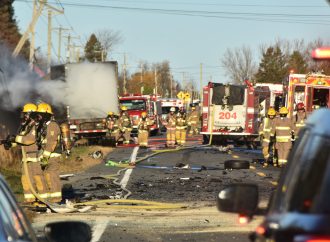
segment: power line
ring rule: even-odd
[[[129,3],[139,3],[137,4],[144,3],[148,3],[161,5],[165,4],[178,5],[201,6],[212,6],[233,7],[254,7],[281,8],[324,8],[324,6],[320,5],[275,5],[255,4],[237,4],[217,3],[200,3],[184,2],[180,2],[174,1],[176,2],[167,1],[163,2],[157,1],[158,2],[152,1],[147,1],[127,0],[101,0],[104,2],[109,2],[114,3],[112,2]]]

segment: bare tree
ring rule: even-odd
[[[104,51],[106,52],[107,56],[110,56],[110,53],[113,51],[114,47],[123,41],[123,38],[120,31],[113,30],[109,29],[103,29],[98,31],[97,30],[96,36],[98,40],[99,40]]]
[[[257,68],[257,67],[253,58],[252,52],[250,48],[245,46],[240,47],[242,48],[237,48],[233,50],[228,48],[225,52],[221,61],[226,71],[227,76],[229,76],[231,80],[231,82],[236,84],[241,83],[247,78],[252,78],[256,72]]]

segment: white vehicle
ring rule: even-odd
[[[276,111],[278,111],[280,107],[284,105],[283,96],[283,84],[262,83],[256,83],[256,86],[264,87],[268,87],[270,91],[270,106],[274,107]],[[266,116],[267,110],[265,107],[261,112],[263,116]],[[268,106],[264,103],[262,103],[260,104],[264,107]]]

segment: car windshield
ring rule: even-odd
[[[146,104],[145,100],[121,100],[120,102],[121,106],[126,106],[127,108],[127,110],[146,110]]]

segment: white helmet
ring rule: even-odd
[[[170,110],[170,112],[175,112],[175,107],[171,107]]]

